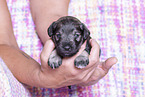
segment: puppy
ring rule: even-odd
[[[52,23],[48,29],[48,35],[50,36],[53,41],[55,45],[55,48],[52,52],[48,60],[48,65],[52,68],[54,69],[59,67],[62,63],[62,58],[66,57],[70,57],[76,54],[79,50],[82,44],[87,40],[86,47],[84,51],[75,59],[74,63],[77,68],[83,68],[89,64],[89,59],[88,57],[90,53],[91,47],[89,43],[90,37],[90,33],[86,26],[82,23],[76,18],[71,16],[66,16],[62,17],[56,21]]]

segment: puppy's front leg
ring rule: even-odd
[[[76,58],[74,63],[76,67],[81,69],[82,68],[86,67],[89,63],[89,55],[87,51],[85,50]]]
[[[51,54],[48,60],[48,65],[53,69],[58,68],[62,63],[62,58],[57,54],[56,49],[54,49]]]

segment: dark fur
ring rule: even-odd
[[[52,23],[48,29],[48,34],[52,39],[55,45],[55,49],[50,56],[49,61],[48,59],[48,64],[52,69],[59,67],[62,63],[62,58],[65,57],[70,57],[76,54],[79,50],[82,44],[87,40],[87,43],[86,48],[82,54],[76,58],[75,63],[74,61],[75,66],[79,68],[83,68],[90,63],[89,62],[88,56],[90,53],[91,47],[89,43],[90,37],[90,33],[86,26],[82,23],[76,18],[71,16],[65,16]]]

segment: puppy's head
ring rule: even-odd
[[[52,39],[55,44],[57,52],[60,56],[64,57],[68,57],[72,56],[78,52],[81,46],[88,37],[89,37],[90,33],[89,31],[84,24],[80,22],[77,18],[70,16],[67,16],[63,17],[52,23],[48,29],[48,34]]]

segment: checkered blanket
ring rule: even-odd
[[[102,49],[101,60],[105,60],[109,57],[114,56],[118,58],[118,63],[112,67],[108,74],[96,84],[91,86],[86,87],[82,87],[72,86],[72,90],[70,90],[66,87],[55,89],[42,88],[30,87],[29,88],[25,86],[20,83],[15,79],[10,71],[0,58],[0,97],[31,97],[29,96],[36,97],[145,97],[145,0],[71,0],[69,8],[69,15],[78,17],[82,22],[84,22],[89,29],[91,33],[92,38],[96,39],[100,45],[101,49]],[[32,20],[30,10],[29,4],[29,0],[7,0],[8,2],[9,9],[11,13],[13,24],[14,32],[20,49],[24,51],[36,60],[40,62],[39,56],[42,49],[42,45],[37,35],[35,30],[35,26]]]

